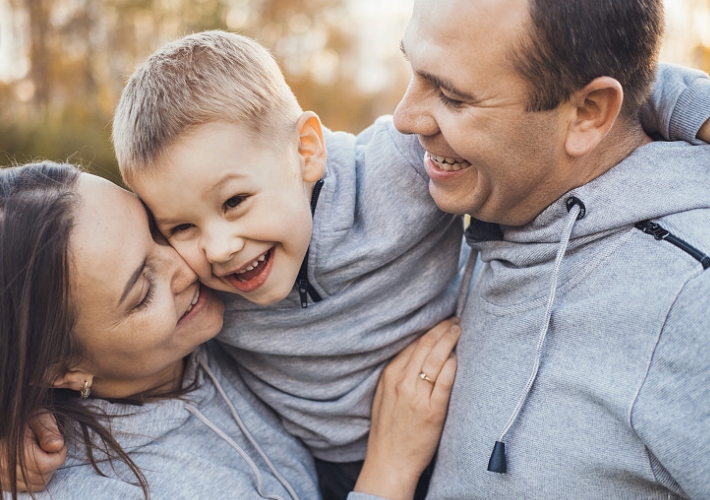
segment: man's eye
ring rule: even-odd
[[[224,204],[224,205],[227,209],[231,209],[235,208],[243,202],[247,197],[243,195],[237,195],[228,199]]]
[[[443,92],[439,91],[439,97],[441,101],[444,105],[449,106],[454,108],[458,108],[464,104],[463,102],[455,99],[453,99],[444,94]]]
[[[171,236],[181,232],[183,232],[193,227],[192,224],[190,224],[184,223],[186,224],[182,224],[175,226],[171,229],[170,230],[170,234]]]

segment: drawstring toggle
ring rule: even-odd
[[[496,441],[489,462],[487,471],[491,472],[500,473],[504,474],[507,473],[507,465],[505,453],[505,443],[500,441]]]

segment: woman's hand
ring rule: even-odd
[[[378,385],[373,404],[372,421],[365,462],[354,491],[395,500],[408,500],[412,498],[420,476],[431,461],[438,445],[444,423],[456,369],[456,360],[453,351],[461,332],[457,318],[442,322],[405,349],[391,361],[384,371]]]
[[[67,450],[53,415],[47,412],[42,412],[32,419],[25,427],[23,446],[24,459],[27,469],[28,477],[24,480],[18,463],[16,468],[18,492],[25,491],[38,492],[46,488],[53,475],[65,462]],[[0,480],[4,491],[10,491],[5,448],[4,442],[0,440]]]

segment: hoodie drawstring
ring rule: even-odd
[[[236,409],[224,390],[214,373],[204,361],[200,359],[199,364],[212,381],[220,395],[227,404],[235,421],[242,432],[259,454],[267,465],[269,469],[294,500],[298,500],[299,498],[292,486],[277,469],[264,451],[253,437],[240,417]],[[202,422],[230,445],[245,461],[254,473],[257,481],[257,492],[264,498],[272,500],[284,500],[281,496],[275,495],[270,495],[263,493],[263,476],[254,462],[240,446],[236,442],[202,414],[196,407],[195,407],[186,402],[185,409],[194,415]]]
[[[544,345],[549,328],[553,305],[558,284],[558,276],[562,260],[567,249],[573,228],[577,220],[583,218],[586,214],[586,209],[582,201],[575,197],[570,197],[565,203],[570,214],[569,220],[561,239],[555,262],[551,281],[551,285],[543,324],[536,348],[534,364],[526,385],[508,422],[500,437],[496,442],[488,464],[488,472],[507,473],[507,466],[504,439],[519,415],[537,377]]]
[[[456,309],[455,313],[457,318],[460,318],[467,299],[470,288],[470,284],[478,257],[478,251],[471,249],[471,250],[467,259],[462,277],[458,294]]]

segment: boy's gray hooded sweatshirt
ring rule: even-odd
[[[249,387],[280,414],[288,431],[301,438],[318,458],[339,463],[364,459],[373,392],[384,364],[402,348],[438,322],[454,313],[458,284],[456,278],[462,230],[461,218],[440,212],[428,193],[428,178],[423,166],[423,151],[416,137],[399,134],[388,117],[382,119],[357,136],[340,132],[325,132],[328,158],[323,187],[316,208],[308,264],[308,279],[323,300],[302,309],[297,291],[275,306],[261,307],[235,295],[226,295],[225,327],[218,337],[238,362],[241,373]],[[701,74],[666,67],[645,110],[644,127],[672,138],[698,132],[668,119],[673,110],[690,122],[708,109],[678,98],[677,90],[692,84]]]
[[[202,348],[191,356],[186,373],[187,384],[197,376],[198,388],[180,399],[165,400],[134,406],[89,399],[86,404],[94,405],[114,417],[111,421],[112,434],[141,470],[148,481],[151,500],[236,499],[293,499],[312,500],[320,497],[312,458],[304,446],[285,431],[275,415],[248,390],[232,367],[233,361],[220,349],[210,346]],[[69,500],[84,499],[144,499],[142,488],[128,483],[136,482],[135,477],[122,462],[114,462],[115,470],[106,460],[98,464],[106,478],[96,473],[81,446],[69,444],[69,457],[65,464],[54,476],[46,491],[36,494],[37,499]],[[29,500],[30,494],[21,494],[20,498]],[[97,449],[94,456],[104,457]]]
[[[655,142],[641,147],[602,176],[564,195],[524,227],[504,227],[473,223],[466,234],[472,248],[480,252],[480,275],[469,293],[462,320],[463,335],[459,342],[457,376],[428,499],[633,499],[710,498],[710,268],[710,220],[710,146]],[[688,89],[678,89],[677,99],[696,103],[697,109],[710,109],[707,81],[699,81]],[[507,474],[487,471],[495,441],[505,442]],[[679,248],[667,234],[657,228],[653,236],[634,226],[649,219],[699,251]],[[696,129],[707,117],[706,111],[684,125],[671,115],[671,126]]]

